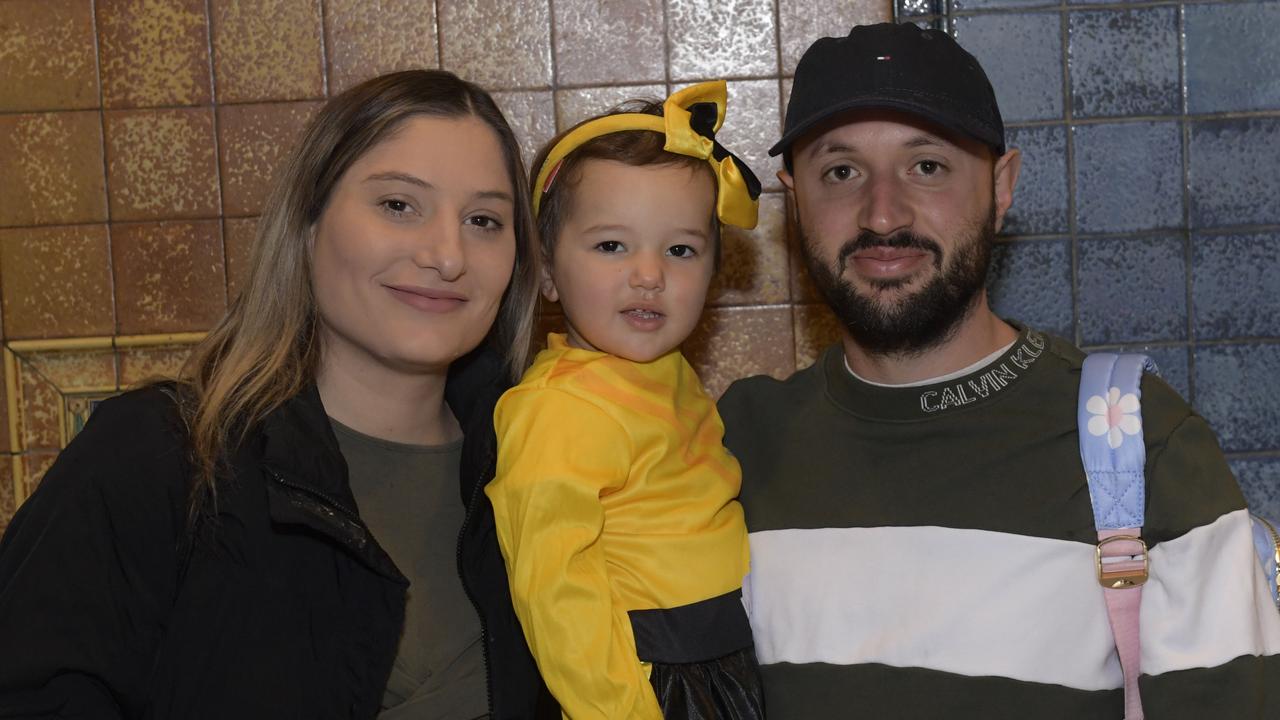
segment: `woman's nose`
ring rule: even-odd
[[[456,222],[442,221],[425,225],[419,236],[414,239],[413,261],[421,268],[436,270],[443,280],[451,282],[459,278],[465,271],[465,253],[462,226]]]

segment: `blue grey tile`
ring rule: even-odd
[[[1079,241],[1077,298],[1082,342],[1087,345],[1186,339],[1186,264],[1182,237],[1155,237],[1085,238]]]
[[[1026,234],[1050,234],[1066,232],[1069,228],[1068,213],[1068,196],[1065,125],[1013,128],[1007,132],[1007,146],[1019,148],[1022,153],[1021,169],[1014,195],[1014,203],[1006,217],[1002,232],[1007,235]]]
[[[1182,163],[1180,130],[1177,122],[1135,122],[1120,124],[1103,124],[1073,127],[1075,155],[1076,211],[1078,230],[1082,232],[1120,232],[1181,226],[1183,219]]]
[[[1280,456],[1276,457],[1230,459],[1229,464],[1245,496],[1250,511],[1263,517],[1274,523],[1280,521]]]
[[[1176,114],[1180,108],[1177,8],[1170,6],[1129,10],[1079,11],[1069,14],[1069,58],[1073,113],[1079,117]]]
[[[1000,316],[1017,320],[1037,329],[1071,339],[1074,335],[1072,325],[1072,300],[1070,240],[1056,240],[1016,241],[997,244],[993,251],[993,260],[988,279],[988,289],[992,308]]]
[[[1035,13],[1002,13],[960,17],[953,20],[953,32],[959,43],[979,60],[993,85],[1003,117],[1006,122],[1063,118],[1063,96],[1061,15],[1056,12]]]
[[[1123,352],[1138,352],[1150,356],[1157,366],[1159,376],[1185,399],[1190,399],[1189,378],[1189,347],[1182,345],[1177,346],[1137,347],[1125,348]]]
[[[1280,337],[1280,234],[1262,234],[1193,237],[1192,262],[1192,296],[1195,334],[1198,339],[1224,339],[1244,337]]]
[[[946,10],[946,5],[945,0],[897,0],[898,15],[902,18],[929,15],[944,14]]]
[[[1280,108],[1280,44],[1276,42],[1275,30],[1280,24],[1280,2],[1265,2],[1233,4],[1227,7],[1216,4],[1187,4],[1185,10],[1185,23],[1188,108],[1193,113],[1271,109]]]
[[[951,0],[951,6],[953,10],[962,11],[969,10],[1003,8],[1022,8],[1035,7],[1058,6],[1058,0]]]
[[[1234,225],[1267,224],[1280,222],[1280,133],[1280,118],[1271,117],[1200,122],[1192,124],[1190,144],[1191,223],[1197,227],[1213,227]]]
[[[1280,449],[1280,363],[1280,344],[1252,343],[1239,345],[1221,345],[1199,346],[1194,353],[1195,405],[1217,433],[1224,450],[1228,452],[1254,452]]]

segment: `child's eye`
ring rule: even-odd
[[[609,240],[598,242],[594,247],[596,249],[604,253],[614,253],[622,251],[622,245],[619,241]]]
[[[465,220],[466,224],[477,227],[482,230],[490,232],[495,232],[499,231],[504,227],[503,223],[496,218],[488,215],[472,215]]]
[[[668,249],[668,254],[678,258],[689,258],[697,255],[696,251],[693,247],[683,244],[675,245]]]

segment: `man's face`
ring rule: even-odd
[[[793,145],[792,172],[780,175],[795,199],[806,262],[813,280],[858,346],[874,355],[914,355],[947,340],[982,298],[992,243],[1010,203],[1018,164],[1017,150],[995,159],[982,144],[958,138],[914,117],[897,113],[861,111],[841,116],[807,134]]]

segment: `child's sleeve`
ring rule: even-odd
[[[604,511],[600,497],[625,484],[632,456],[629,436],[617,421],[586,400],[560,390],[518,388],[504,396],[494,415],[498,444],[497,477],[485,488],[494,508],[499,542],[507,565],[514,607],[545,682],[561,705],[565,717],[575,720],[637,718],[663,718],[644,668],[638,660],[628,614],[613,602],[602,541]]]

